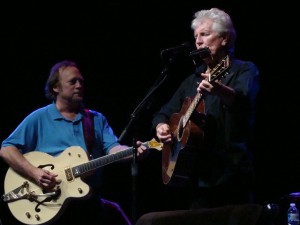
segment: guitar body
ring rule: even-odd
[[[79,178],[80,177],[71,179],[66,175],[66,169],[76,165],[88,162],[88,157],[85,151],[81,147],[74,146],[66,149],[62,154],[57,157],[53,157],[45,153],[36,151],[25,154],[24,155],[33,165],[42,167],[54,173],[58,174],[58,178],[63,182],[57,187],[57,195],[52,197],[46,196],[37,197],[36,200],[26,198],[13,201],[8,203],[10,210],[16,219],[25,224],[43,224],[55,218],[62,210],[70,198],[81,198],[87,196],[90,191],[90,187]],[[45,194],[39,186],[15,172],[12,168],[9,168],[6,175],[4,188],[6,193],[21,186],[26,182],[28,183],[28,189],[23,191],[26,193],[27,191],[36,195]],[[42,202],[40,201],[46,200],[44,203],[40,204],[36,201]],[[46,198],[49,198],[49,202]]]
[[[85,177],[91,174],[94,170],[126,157],[132,156],[134,148],[130,147],[124,150],[111,154],[100,157],[95,159],[89,160],[87,153],[80,146],[73,146],[64,150],[58,157],[54,157],[46,153],[33,151],[23,155],[32,164],[37,167],[46,169],[58,175],[57,179],[61,180],[61,183],[52,190],[46,192],[39,186],[24,177],[15,171],[10,167],[6,174],[4,182],[4,189],[5,193],[2,197],[3,201],[8,203],[8,206],[12,214],[16,219],[25,224],[35,225],[40,224],[46,225],[59,217],[62,213],[68,202],[73,199],[88,198],[90,193],[90,189],[89,185],[82,181],[80,177]],[[157,142],[154,138],[152,140],[142,143],[145,147],[160,150],[162,150],[163,143]]]
[[[191,98],[187,97],[183,103],[182,107],[179,113],[174,113],[170,118],[169,126],[170,126],[172,137],[172,142],[164,143],[163,147],[162,156],[162,175],[163,183],[174,186],[185,186],[190,179],[192,175],[192,171],[193,165],[196,159],[196,149],[200,148],[202,141],[204,133],[201,127],[204,123],[203,117],[196,115],[204,112],[204,102],[205,101],[201,100],[194,113],[195,120],[188,120],[185,126],[183,120],[192,100]]]

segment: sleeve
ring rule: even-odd
[[[180,85],[171,98],[167,103],[163,105],[159,111],[155,113],[153,118],[152,121],[152,129],[154,133],[157,124],[162,123],[168,123],[171,115],[180,111],[183,102],[186,97],[186,96],[195,95],[196,91],[196,82],[193,75],[184,80]],[[192,90],[191,94],[190,92],[189,94],[188,90]]]
[[[98,112],[97,112],[95,117],[95,131],[96,139],[102,143],[99,144],[101,144],[103,151],[107,154],[109,153],[110,149],[118,145],[119,145],[118,139],[114,133],[113,129],[112,129],[104,115]]]
[[[244,104],[250,104],[250,108],[251,106],[252,108],[255,103],[258,92],[260,88],[259,75],[259,71],[256,65],[252,62],[248,61],[249,62],[245,62],[240,66],[239,71],[237,74],[237,77],[233,85],[233,87],[237,93],[237,97],[233,107],[237,105]]]
[[[236,97],[234,103],[229,107],[225,109],[226,120],[226,124],[230,124],[231,134],[231,140],[242,142],[244,139],[252,129],[255,121],[256,115],[256,99],[258,92],[260,88],[259,75],[259,71],[255,64],[251,62],[243,62],[237,69],[236,76],[230,85],[235,89],[236,93]]]
[[[18,148],[22,154],[26,153],[27,152],[35,150],[36,146],[37,139],[36,130],[34,127],[37,126],[37,119],[34,113],[28,115],[17,127],[2,143],[2,146],[14,146]]]

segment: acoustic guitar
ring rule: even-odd
[[[61,214],[69,201],[73,199],[85,198],[89,197],[90,189],[89,185],[82,181],[81,177],[88,175],[94,170],[133,154],[133,146],[116,153],[97,158],[98,159],[89,160],[87,153],[79,146],[73,146],[64,150],[59,156],[55,157],[43,152],[35,151],[24,154],[24,156],[29,162],[38,167],[43,168],[59,175],[56,177],[62,181],[55,189],[47,192],[39,186],[18,173],[10,167],[7,172],[5,177],[4,186],[5,193],[2,197],[4,201],[8,203],[9,208],[14,217],[21,222],[25,224],[47,224],[58,218]],[[150,140],[150,141],[143,143],[144,147],[162,150],[162,143],[158,142],[154,139]]]
[[[162,154],[162,179],[164,184],[175,186],[185,186],[191,178],[194,164],[197,156],[196,149],[201,147],[201,145],[204,135],[202,128],[205,124],[204,106],[203,95],[198,92],[194,98],[186,97],[182,105],[180,112],[172,114],[169,121],[172,138],[172,142],[164,143]],[[210,75],[209,82],[212,82],[225,76],[229,68],[230,64],[229,56],[227,56],[211,70]],[[193,148],[186,148],[187,145]],[[192,116],[194,120],[190,120]]]

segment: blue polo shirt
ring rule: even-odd
[[[71,121],[63,117],[57,109],[54,103],[38,109],[29,114],[10,135],[9,137],[2,142],[2,146],[16,146],[23,154],[32,151],[39,151],[47,153],[53,156],[57,156],[58,155],[67,148],[73,146],[80,146],[83,150],[87,150],[84,138],[82,122],[83,113],[79,113],[73,121]],[[115,136],[104,115],[93,110],[94,116],[95,142],[92,150],[94,159],[107,154],[111,148],[119,144],[117,141],[117,137]]]

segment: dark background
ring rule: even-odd
[[[257,122],[255,133],[255,154],[257,173],[257,203],[277,202],[288,193],[300,191],[299,180],[299,124],[298,62],[299,42],[297,32],[297,8],[287,0],[270,4],[257,1],[175,1],[161,1],[157,2],[143,1],[139,3],[112,0],[97,2],[40,2],[8,3],[0,8],[1,30],[1,103],[0,140],[6,138],[22,120],[26,116],[35,109],[49,103],[44,96],[43,89],[50,67],[58,61],[65,59],[75,60],[79,65],[86,81],[86,94],[85,105],[104,114],[118,136],[123,132],[135,109],[145,97],[165,67],[160,58],[160,52],[164,49],[178,45],[186,41],[193,43],[193,35],[190,25],[194,13],[199,10],[214,7],[218,7],[228,12],[232,18],[237,31],[236,54],[238,58],[255,62],[261,71],[262,88],[258,100]],[[105,197],[119,203],[131,217],[135,206],[138,215],[151,211],[170,209],[176,206],[172,203],[180,201],[180,193],[173,194],[173,190],[161,183],[161,156],[159,151],[150,151],[152,156],[139,163],[139,177],[132,186],[130,165],[108,165],[103,193]],[[131,146],[133,136],[145,142],[153,138],[150,129],[152,115],[170,96],[180,82],[188,75],[192,68],[189,61],[178,61],[161,87],[156,91],[138,114],[133,127],[124,138],[123,142]],[[133,192],[137,199],[137,207],[131,203]],[[7,170],[6,165],[1,163],[2,175]],[[131,190],[136,187],[137,195]]]

